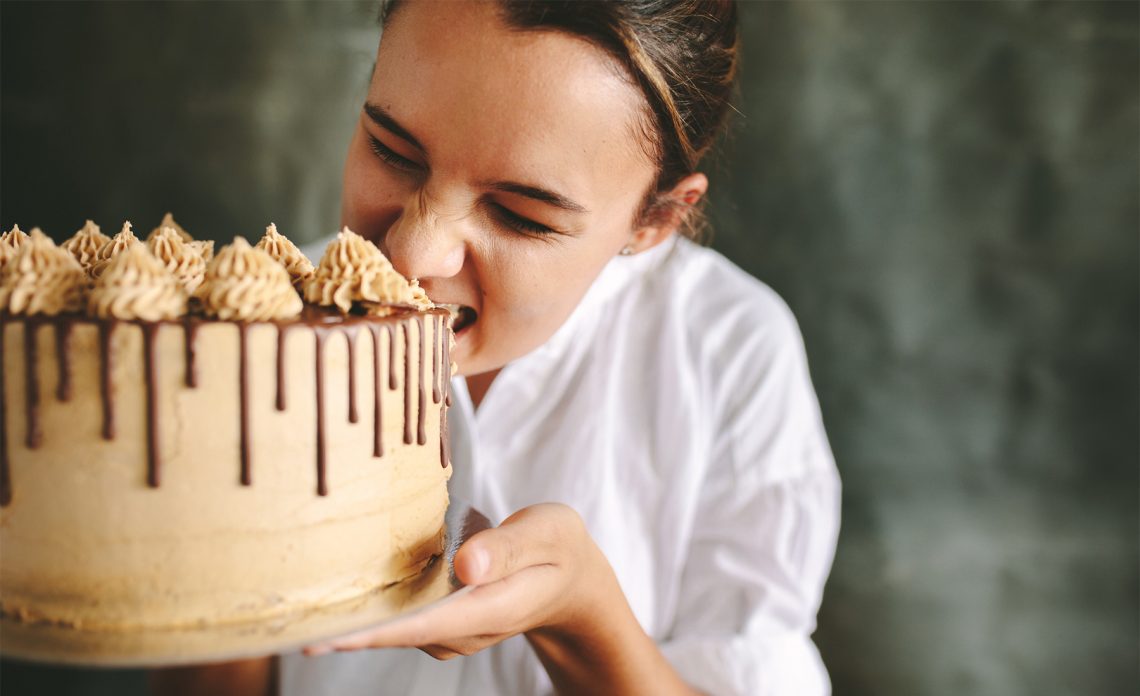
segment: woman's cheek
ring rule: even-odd
[[[407,182],[385,170],[380,162],[349,162],[346,171],[342,208],[343,223],[369,240],[378,243],[403,212],[405,196],[410,195]]]

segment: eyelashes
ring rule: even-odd
[[[546,235],[555,234],[556,230],[521,216],[498,204],[494,203],[489,203],[495,216],[501,224],[515,231],[535,235]]]
[[[380,159],[386,163],[400,170],[410,172],[417,172],[422,170],[422,167],[413,161],[398,154],[383,144],[380,140],[369,134],[368,139],[369,146],[373,153]]]
[[[524,217],[497,203],[489,202],[489,206],[496,223],[512,231],[533,236],[545,236],[557,234],[557,230]],[[376,157],[388,165],[402,172],[411,173],[419,173],[425,170],[423,166],[393,151],[374,136],[368,134],[367,139],[369,147]]]

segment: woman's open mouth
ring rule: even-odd
[[[447,307],[452,311],[453,315],[452,328],[457,337],[466,329],[473,325],[477,320],[478,316],[476,311],[471,307],[464,305],[451,305]]]

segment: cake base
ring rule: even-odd
[[[76,666],[113,667],[153,667],[247,659],[286,652],[385,623],[448,601],[463,589],[451,569],[455,552],[467,538],[491,526],[486,517],[466,503],[452,499],[445,520],[444,557],[433,560],[420,574],[408,580],[355,599],[262,621],[172,629],[146,629],[115,633],[81,630],[53,624],[25,623],[11,617],[0,617],[0,654],[8,658]]]

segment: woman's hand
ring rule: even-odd
[[[460,581],[475,588],[453,601],[399,621],[305,649],[308,655],[382,647],[418,647],[439,660],[472,654],[518,634],[525,634],[560,692],[647,694],[692,693],[675,673],[636,620],[603,553],[592,540],[577,512],[562,504],[542,504],[525,508],[508,517],[499,527],[477,533],[461,546],[454,557],[454,570]]]
[[[439,660],[474,653],[515,635],[542,628],[574,632],[599,601],[612,601],[616,583],[608,563],[588,534],[579,516],[569,507],[558,504],[542,504],[525,508],[508,517],[498,528],[484,530],[466,541],[454,556],[454,572],[462,583],[475,586],[470,592],[445,605],[396,622],[306,649],[307,655],[366,648],[393,647],[418,647]]]

